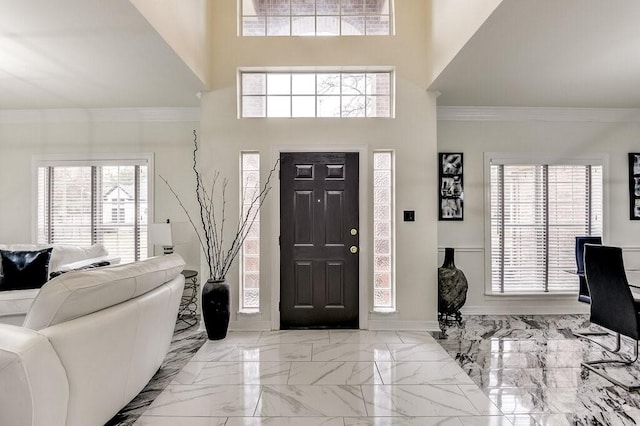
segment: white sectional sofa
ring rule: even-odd
[[[172,337],[185,279],[181,273],[185,262],[179,255],[173,254],[132,263],[66,273],[47,282],[36,295],[22,327],[0,323],[0,425],[33,426],[84,426],[103,425],[140,392],[159,368],[168,350]]]
[[[101,243],[86,247],[63,245],[19,244],[0,244],[0,250],[23,251],[33,251],[53,247],[49,264],[49,272],[73,270],[94,263],[107,260],[112,264],[119,263],[119,258],[110,255],[105,247]],[[0,291],[0,323],[22,325],[29,308],[40,289],[29,289],[27,290],[20,290]],[[0,276],[2,266],[0,261]]]

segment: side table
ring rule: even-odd
[[[198,319],[197,314],[198,286],[197,280],[198,272],[194,270],[183,270],[182,274],[185,278],[185,283],[184,290],[179,307],[178,316],[178,320],[182,321],[190,326],[196,325]]]

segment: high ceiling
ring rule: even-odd
[[[505,106],[640,108],[640,0],[504,0],[496,10],[429,88],[441,92],[437,105],[452,106]]]
[[[204,90],[204,85],[171,49],[128,0],[0,0],[0,109],[89,108],[120,107],[166,107],[199,106],[196,92]]]
[[[640,108],[640,0],[504,0],[430,87],[442,93],[438,100],[438,105],[485,106],[607,107]],[[0,109],[88,108],[125,107],[198,106],[197,92],[205,89],[204,85],[164,41],[128,0],[0,0]]]

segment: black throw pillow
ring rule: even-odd
[[[93,263],[83,266],[82,267],[68,270],[55,271],[50,273],[50,279],[52,279],[68,272],[75,271],[90,269],[102,267],[111,265],[109,261],[101,261]]]
[[[0,255],[2,264],[3,276],[0,282],[0,291],[41,288],[47,281],[48,277],[48,269],[52,248],[48,248],[37,251],[14,251],[0,250]]]

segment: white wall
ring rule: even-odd
[[[31,215],[33,207],[32,184],[32,159],[34,155],[124,153],[154,153],[156,178],[154,199],[156,220],[163,221],[167,218],[177,221],[184,221],[184,215],[176,202],[164,188],[164,184],[157,177],[158,173],[164,176],[176,187],[177,192],[185,195],[185,203],[192,204],[192,180],[189,167],[192,132],[200,123],[194,122],[178,122],[130,121],[135,119],[127,116],[124,121],[93,121],[87,115],[87,111],[67,111],[61,111],[4,113],[0,115],[0,198],[2,202],[0,210],[0,241],[4,243],[32,242],[32,230]],[[183,256],[191,269],[199,269],[200,258],[195,242],[178,247],[174,249]],[[162,248],[156,248],[156,254],[162,254]],[[174,167],[183,163],[186,167]]]
[[[396,17],[397,36],[390,37],[237,37],[236,1],[215,1],[212,24],[213,90],[202,97],[202,114],[203,166],[205,170],[217,169],[230,179],[230,188],[238,188],[238,161],[241,150],[255,150],[261,153],[263,179],[277,157],[279,149],[351,150],[356,147],[365,149],[360,164],[371,177],[371,152],[376,149],[396,149],[397,173],[396,216],[401,219],[402,209],[416,210],[416,223],[398,222],[396,229],[397,249],[397,313],[379,318],[367,317],[372,307],[371,291],[363,304],[366,321],[361,326],[373,328],[436,328],[436,226],[435,193],[425,190],[436,184],[435,99],[426,91],[427,61],[426,49],[428,8],[424,0],[403,0],[397,3]],[[238,67],[253,66],[396,66],[396,119],[237,119],[236,75]],[[275,325],[279,262],[277,244],[279,215],[277,197],[272,194],[263,207],[261,219],[261,287],[260,314],[251,316],[236,315],[238,307],[238,272],[236,264],[229,275],[232,291],[232,328],[269,328]],[[361,225],[361,247],[360,258],[365,270],[360,285],[371,288],[372,262],[370,258],[371,234]],[[365,218],[371,223],[372,209],[369,203],[373,191],[369,189],[362,195]],[[238,203],[231,203],[230,218],[237,214]]]
[[[540,110],[535,110],[536,120],[526,118],[526,110],[516,122],[509,118],[504,121],[456,121],[438,120],[438,151],[464,152],[464,222],[438,222],[438,248],[456,247],[456,265],[465,272],[469,283],[469,291],[463,313],[551,313],[586,312],[586,306],[575,301],[575,297],[534,298],[485,296],[485,266],[484,233],[485,228],[483,158],[484,152],[516,152],[555,156],[564,158],[576,155],[607,154],[609,166],[604,175],[609,177],[605,182],[605,243],[621,246],[625,249],[625,261],[630,266],[640,266],[640,221],[629,221],[628,178],[627,153],[640,151],[640,122],[610,122],[610,114],[601,114],[608,122],[598,121],[598,114],[592,115],[587,121],[583,121],[578,112],[573,118],[562,118],[570,121],[558,121],[558,111],[551,110],[541,119]],[[440,250],[440,263],[443,254]]]

